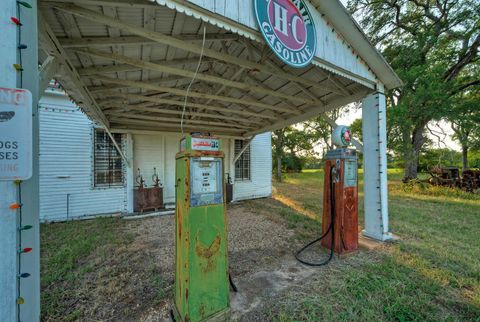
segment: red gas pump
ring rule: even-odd
[[[340,126],[334,129],[332,136],[332,141],[338,148],[327,152],[325,159],[324,176],[324,192],[322,226],[322,235],[318,238],[306,245],[296,253],[296,257],[300,262],[312,266],[321,266],[327,264],[333,257],[334,253],[341,254],[352,252],[358,250],[358,166],[356,150],[346,148],[350,144],[351,138],[351,134],[349,129],[344,126]],[[320,241],[322,246],[330,250],[330,254],[328,258],[321,262],[310,262],[300,258],[300,255],[305,249]]]
[[[351,252],[357,250],[358,246],[358,196],[357,173],[357,161],[356,150],[341,148],[329,151],[326,156],[325,167],[325,174],[333,173],[330,175],[325,175],[324,182],[323,216],[322,221],[322,235],[325,235],[321,242],[322,246],[329,249],[332,247],[332,237],[334,253],[341,254]]]

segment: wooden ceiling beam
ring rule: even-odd
[[[153,40],[144,37],[138,36],[99,37],[86,37],[74,39],[70,38],[58,38],[60,43],[64,48],[97,47],[126,46],[133,45],[154,45],[159,43]],[[238,35],[230,33],[207,33],[205,37],[206,41],[215,41],[236,40],[240,39]],[[183,34],[172,36],[178,39],[188,41],[203,41],[203,35],[193,34]]]
[[[156,121],[138,120],[130,119],[122,117],[112,117],[111,120],[112,123],[115,123],[115,125],[122,124],[144,125],[146,126],[159,127],[170,128],[176,130],[176,132],[180,132],[180,123],[167,123]],[[243,133],[246,131],[243,129],[238,129],[231,127],[224,127],[204,125],[192,125],[186,124],[183,126],[185,130],[186,129],[197,131],[223,131],[223,133]]]
[[[157,105],[153,105],[149,107],[139,107],[133,104],[120,103],[115,105],[107,110],[105,108],[104,113],[108,115],[111,111],[115,112],[122,111],[136,111],[154,113],[168,114],[175,115],[184,115],[192,117],[193,116],[201,118],[220,119],[232,121],[239,122],[243,124],[256,124],[261,125],[266,123],[259,120],[252,120],[245,118],[241,118],[233,116],[229,116],[217,114],[213,114],[201,112],[190,112],[186,110],[184,114],[181,110],[174,110],[166,108],[166,106]]]
[[[85,107],[96,117],[98,121],[103,123],[107,128],[109,124],[107,119],[96,102],[94,98],[87,88],[87,86],[83,83],[81,78],[76,69],[69,59],[67,54],[59,43],[56,37],[50,27],[46,22],[41,14],[39,16],[39,41],[41,46],[49,55],[57,58],[59,63],[63,66],[63,71],[67,78],[71,81],[74,86],[74,90],[78,95],[82,97],[82,101],[76,101],[80,106]]]
[[[117,93],[116,90],[121,89],[128,88],[131,86],[125,85],[105,85],[101,86],[94,86],[88,87],[89,91],[93,94],[97,94],[107,92],[112,92]],[[158,85],[172,82],[177,81],[185,80],[185,77],[173,76],[171,77],[165,77],[152,79],[144,83],[151,84],[158,84]]]
[[[120,64],[116,65],[98,66],[93,67],[78,69],[78,71],[81,76],[85,76],[99,74],[120,72],[135,71],[142,70],[143,68],[135,65],[127,64]],[[197,63],[199,58],[188,58],[186,59],[176,59],[168,61],[164,60],[160,60],[152,61],[152,63],[157,64],[168,64],[173,66],[178,65]],[[206,62],[213,60],[208,58],[205,60],[201,59]]]
[[[115,18],[108,17],[97,12],[72,4],[55,4],[54,7],[60,10],[65,11],[95,22],[100,23],[124,30],[136,35],[144,37],[166,45],[197,54],[203,51],[200,46],[159,32],[147,30],[141,27],[127,23]],[[288,81],[293,81],[322,90],[328,86],[308,79],[293,75],[292,73],[277,70],[268,65],[262,64],[238,57],[233,56],[208,48],[204,48],[203,53],[205,56],[250,69],[260,71]],[[341,91],[333,87],[328,89],[338,94],[344,95]]]
[[[162,65],[129,57],[114,53],[107,52],[90,48],[80,48],[75,50],[86,55],[109,59],[119,62],[136,66],[142,69],[146,69],[174,75],[195,78],[202,81],[214,83],[229,87],[236,88],[247,92],[251,91],[259,94],[272,96],[305,104],[317,104],[321,101],[316,100],[306,99],[299,96],[292,96],[284,94],[279,91],[270,90],[263,87],[255,86],[242,82],[234,81],[200,72],[196,73],[192,71],[181,68],[177,68],[165,65]]]
[[[279,107],[273,107],[268,104],[262,103],[256,100],[251,100],[239,99],[231,97],[214,95],[200,92],[191,91],[187,92],[186,90],[168,87],[145,83],[139,81],[125,80],[97,75],[95,76],[86,76],[92,78],[99,80],[103,82],[116,84],[123,85],[130,87],[139,88],[161,92],[172,93],[172,94],[184,97],[188,94],[188,96],[203,99],[210,99],[243,105],[250,106],[254,106],[275,111],[280,111],[292,114],[301,114],[297,111],[292,109],[287,109]]]
[[[272,131],[283,128],[292,124],[304,121],[338,107],[343,106],[361,99],[368,95],[372,90],[365,90],[348,97],[341,97],[333,100],[329,102],[322,106],[312,107],[304,112],[302,115],[294,116],[289,118],[261,128],[245,133],[244,137],[250,137],[250,136],[269,131]]]
[[[158,116],[147,115],[135,113],[125,112],[126,111],[120,112],[111,111],[107,114],[116,117],[123,117],[131,119],[148,120],[153,121],[174,122],[181,123],[181,118]],[[193,120],[183,117],[183,124],[196,124],[212,126],[223,126],[228,125],[235,128],[244,129],[251,129],[254,127],[237,124],[227,124],[224,122],[220,122],[204,120],[199,120],[197,119]]]
[[[242,110],[232,109],[234,108],[219,107],[210,105],[187,102],[187,107],[196,108],[215,111],[220,112],[240,115],[273,120],[277,120],[277,118],[273,116]],[[168,99],[161,98],[156,96],[151,96],[139,95],[135,94],[115,93],[114,96],[116,98],[120,98],[129,99],[168,105],[183,106],[185,101],[180,101]],[[99,104],[104,104],[101,100]]]

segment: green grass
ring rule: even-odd
[[[267,301],[261,320],[296,321],[480,321],[480,196],[453,189],[434,187],[425,184],[405,185],[401,183],[402,170],[389,169],[389,209],[391,230],[401,238],[398,242],[374,251],[364,251],[354,256],[332,262],[329,266],[318,269],[311,278]],[[152,253],[154,245],[132,242],[136,237],[134,224],[118,219],[111,218],[86,221],[41,225],[42,260],[42,321],[87,321],[91,320],[136,321],[150,308],[161,306],[171,294]],[[323,194],[323,171],[309,170],[304,172],[287,174],[283,183],[274,182],[274,200],[252,200],[242,204],[255,210],[263,209],[273,219],[296,231],[292,238],[293,245],[302,244],[318,236],[320,230]],[[363,224],[363,174],[359,173],[360,223]]]
[[[379,251],[363,253],[336,264],[331,268],[319,269],[310,282],[286,293],[266,309],[266,316],[276,316],[275,320],[286,321],[354,320],[373,321],[480,321],[480,196],[466,193],[459,190],[429,186],[425,184],[405,185],[400,182],[402,175],[400,169],[389,170],[389,209],[391,230],[400,237],[399,241]],[[296,217],[304,210],[310,210],[320,215],[322,207],[323,172],[319,170],[311,170],[300,173],[288,174],[283,183],[274,183],[275,189],[274,197],[280,200],[286,196],[297,205]],[[362,195],[363,177],[360,172],[360,199]],[[313,226],[318,226],[318,221],[309,220]],[[363,208],[360,212],[360,222],[363,222]]]
[[[155,265],[153,257],[148,255],[148,251],[127,249],[135,238],[134,234],[126,230],[126,221],[116,218],[103,218],[92,220],[41,225],[41,234],[42,251],[41,258],[41,295],[42,321],[81,321],[106,319],[107,315],[115,320],[132,320],[147,307],[159,303],[165,296],[164,287],[159,270]],[[142,301],[137,305],[138,298]]]

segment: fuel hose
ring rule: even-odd
[[[329,172],[330,180],[330,224],[326,232],[316,239],[308,243],[295,253],[295,257],[299,262],[308,266],[323,266],[328,264],[332,260],[334,253],[334,243],[335,237],[334,232],[335,232],[334,228],[336,208],[335,205],[335,184],[333,178],[333,172],[336,167],[331,167]],[[330,252],[329,256],[326,260],[319,262],[310,262],[306,260],[300,258],[300,254],[308,248],[316,243],[320,241],[330,233],[331,231],[331,241]]]

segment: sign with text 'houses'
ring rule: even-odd
[[[280,59],[287,64],[294,67],[303,67],[309,64],[315,55],[316,47],[316,33],[313,19],[304,0],[253,0],[255,4],[256,17],[261,31],[269,46]]]
[[[32,174],[32,95],[28,90],[20,89],[0,88],[0,180],[26,180],[30,178]]]

